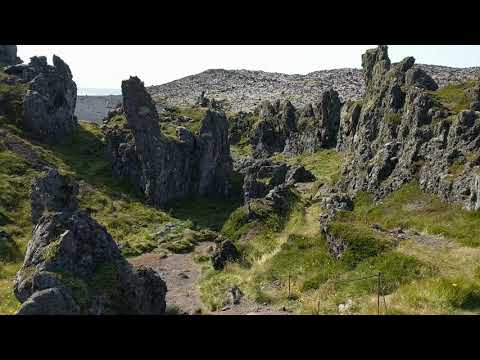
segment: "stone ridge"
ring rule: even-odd
[[[422,190],[439,195],[445,201],[459,204],[469,210],[478,210],[480,206],[480,112],[474,110],[478,105],[480,91],[477,84],[467,96],[473,101],[469,108],[458,112],[451,111],[433,97],[429,91],[437,88],[435,81],[421,69],[413,67],[414,59],[409,57],[397,64],[390,64],[387,47],[381,46],[376,49],[368,50],[362,58],[367,86],[365,97],[361,103],[347,102],[342,110],[337,146],[337,150],[344,151],[346,158],[342,168],[342,177],[338,185],[341,191],[353,194],[359,191],[367,191],[374,194],[377,200],[397,190],[404,184],[417,179]]]
[[[230,106],[227,110],[234,111],[251,111],[264,100],[273,101],[277,99],[289,100],[296,107],[302,107],[308,104],[317,102],[323,92],[331,88],[335,89],[339,94],[342,101],[360,99],[365,92],[363,70],[354,68],[337,69],[317,71],[304,75],[292,75],[259,71],[214,69],[180,79],[161,85],[148,87],[148,91],[156,100],[170,106],[194,104],[201,92],[206,90],[206,96],[220,100],[227,100]],[[434,79],[440,87],[450,83],[458,83],[473,78],[475,73],[480,68],[456,68],[443,66],[419,64],[415,66],[423,70]]]
[[[123,107],[114,113],[107,119],[103,128],[107,144],[108,152],[114,174],[127,180],[149,203],[162,207],[169,201],[196,195],[222,196],[228,194],[230,186],[229,181],[232,164],[230,153],[228,134],[228,124],[225,113],[209,109],[201,123],[200,134],[194,134],[184,127],[177,127],[175,138],[163,133],[159,127],[160,120],[154,103],[140,79],[133,77],[122,82]],[[126,121],[119,124],[114,120],[124,117]]]
[[[24,315],[72,315],[161,314],[165,312],[165,296],[167,289],[165,283],[154,270],[141,267],[132,267],[122,255],[115,241],[103,226],[98,223],[87,213],[80,210],[77,203],[78,185],[74,180],[60,174],[57,170],[52,168],[34,181],[31,194],[33,231],[26,253],[25,260],[14,281],[14,294],[22,304],[17,314]]]

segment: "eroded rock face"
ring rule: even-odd
[[[153,270],[144,268],[133,268],[122,255],[117,245],[105,228],[99,224],[87,214],[78,210],[74,197],[77,186],[69,186],[73,182],[58,174],[57,170],[51,170],[32,186],[32,203],[41,205],[47,210],[36,222],[23,265],[17,274],[14,284],[14,293],[22,305],[17,314],[32,315],[75,314],[162,314],[165,310],[166,285]]]
[[[374,193],[377,198],[381,198],[413,179],[419,180],[422,190],[437,194],[445,200],[462,204],[466,209],[478,210],[478,186],[480,138],[480,113],[472,111],[463,111],[454,115],[437,103],[426,90],[436,89],[436,85],[432,79],[419,69],[415,69],[413,58],[407,58],[394,66],[390,62],[386,45],[367,51],[362,59],[367,87],[365,96],[362,103],[346,103],[342,112],[337,149],[346,152],[346,160],[343,167],[340,189],[347,192],[368,191]]]
[[[33,182],[31,194],[30,196],[32,208],[32,220],[33,224],[37,224],[39,220],[45,212],[60,212],[58,211],[69,212],[74,211],[78,206],[76,197],[78,194],[78,184],[77,184],[69,178],[61,176],[56,169],[49,169],[44,176],[37,179]]]
[[[229,177],[232,170],[228,136],[228,123],[223,112],[209,109],[202,121],[201,129],[198,137],[183,127],[177,130],[178,137],[174,139],[163,134],[160,129],[158,116],[155,105],[140,79],[133,77],[122,83],[123,103],[125,124],[110,126],[108,120],[104,128],[110,157],[114,173],[128,180],[146,199],[150,203],[161,206],[174,199],[179,199],[194,195],[226,196],[230,191]]]
[[[5,72],[10,75],[14,75],[22,81],[28,83],[28,88],[23,100],[23,118],[21,126],[35,138],[43,142],[52,143],[58,142],[73,132],[77,125],[77,120],[74,114],[77,96],[77,88],[68,65],[61,58],[53,55],[53,66],[48,65],[45,57],[32,57],[29,64],[16,65],[8,67]]]
[[[255,111],[260,120],[255,126],[251,140],[256,157],[267,157],[276,152],[282,152],[288,155],[307,153],[312,153],[322,148],[331,148],[336,146],[340,119],[341,103],[337,92],[331,89],[322,93],[320,101],[315,104],[309,104],[299,111],[288,101],[278,101],[273,104],[265,100]]]
[[[18,57],[17,56],[17,46],[15,45],[0,45],[0,65],[15,65],[20,63],[23,61]]]

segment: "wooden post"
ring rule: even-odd
[[[379,316],[380,312],[380,294],[381,278],[381,274],[379,271],[378,276],[377,294],[377,313]]]
[[[289,271],[288,278],[288,297],[290,300],[291,291],[291,287],[290,283],[291,279],[290,273]]]

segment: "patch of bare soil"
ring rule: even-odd
[[[196,247],[194,252],[185,254],[170,254],[167,256],[156,253],[149,253],[133,258],[128,259],[132,265],[143,265],[149,267],[158,272],[162,279],[166,282],[167,288],[167,293],[166,298],[167,308],[176,308],[180,314],[189,314],[187,315],[201,314],[202,304],[198,284],[201,274],[201,265],[193,260],[193,254],[208,255],[214,246],[214,242],[205,242],[200,244]],[[238,304],[231,304],[218,311],[205,313],[211,315],[286,315],[290,314],[288,311],[274,308],[267,305],[256,304],[242,296]]]
[[[175,307],[180,310],[180,313],[191,314],[196,314],[201,313],[202,304],[200,298],[200,293],[198,287],[198,283],[201,273],[201,265],[193,261],[193,253],[181,254],[170,254],[166,257],[156,253],[148,253],[137,257],[129,259],[130,263],[137,265],[143,265],[149,267],[158,272],[162,279],[166,282],[167,288],[166,302],[168,307]],[[196,247],[196,253],[206,253],[209,248],[215,244],[212,242],[203,242]]]

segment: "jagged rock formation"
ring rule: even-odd
[[[477,76],[476,83],[474,87],[466,91],[466,95],[472,99],[472,101],[470,105],[470,109],[473,111],[480,111],[480,71]]]
[[[337,136],[340,119],[341,102],[336,91],[330,89],[322,94],[319,102],[313,105],[309,104],[299,112],[290,102],[277,100],[274,104],[265,101],[256,109],[255,113],[259,119],[252,129],[251,143],[254,147],[255,157],[262,157],[269,156],[276,152],[283,152],[288,155],[304,153],[312,153],[322,148],[328,148],[335,147],[337,143]]]
[[[0,66],[15,65],[21,63],[22,63],[22,61],[17,55],[17,46],[15,45],[0,45]]]
[[[36,181],[32,187],[32,217],[35,225],[22,268],[18,271],[14,285],[14,291],[17,298],[22,304],[17,314],[27,315],[76,314],[162,314],[165,310],[166,285],[153,270],[144,268],[133,268],[122,255],[115,242],[103,226],[99,224],[87,214],[78,210],[75,198],[78,190],[78,186],[52,168],[48,173]]]
[[[225,196],[230,191],[229,178],[232,168],[228,138],[228,124],[224,113],[209,109],[202,123],[199,135],[195,135],[185,128],[178,128],[176,138],[170,138],[160,131],[159,118],[155,105],[140,79],[133,77],[122,83],[123,105],[126,121],[120,125],[113,124],[107,119],[104,129],[113,169],[115,174],[128,180],[139,193],[143,194],[149,203],[161,206],[171,200],[196,195],[208,195]]]
[[[289,165],[269,159],[252,159],[237,170],[244,175],[244,182],[243,186],[244,198],[249,217],[254,218],[258,215],[252,208],[251,204],[258,200],[264,205],[279,213],[287,211],[289,207],[292,196],[290,189],[297,183],[305,183],[312,182],[316,180],[315,176],[301,165]]]
[[[205,91],[202,91],[201,94],[198,99],[196,103],[196,105],[203,107],[208,107],[210,103],[210,101],[205,95]]]
[[[467,110],[455,114],[443,107],[427,90],[437,89],[434,79],[420,69],[414,67],[414,58],[407,58],[397,64],[390,64],[387,46],[380,46],[363,54],[362,61],[365,75],[366,93],[361,103],[346,103],[342,112],[337,149],[347,152],[347,159],[342,170],[342,179],[339,185],[340,190],[354,193],[362,190],[372,192],[378,199],[398,189],[402,184],[418,178],[422,190],[437,194],[445,200],[462,204],[465,208],[475,210],[480,209],[480,165],[480,113]]]
[[[56,143],[73,132],[77,125],[77,120],[74,114],[77,95],[77,89],[69,67],[63,60],[53,55],[53,66],[48,65],[45,57],[32,57],[30,63],[11,66],[5,69],[6,73],[14,76],[22,82],[27,83],[27,88],[22,105],[23,112],[21,127],[38,140],[49,143]]]

